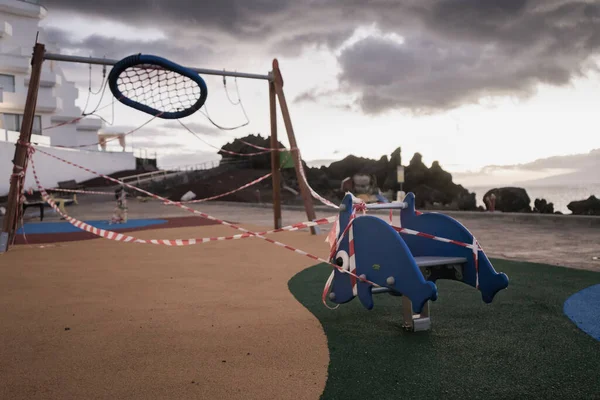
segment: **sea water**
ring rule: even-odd
[[[574,184],[570,185],[534,186],[524,186],[514,185],[525,189],[531,201],[532,210],[536,198],[543,198],[549,203],[553,203],[555,211],[560,211],[565,214],[571,214],[571,211],[566,206],[573,201],[584,200],[593,195],[600,199],[600,183],[596,184],[584,184],[580,185]],[[504,185],[498,186],[477,186],[465,187],[468,191],[476,193],[477,205],[486,206],[483,202],[483,197],[488,190],[504,186]]]

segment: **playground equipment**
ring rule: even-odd
[[[124,104],[143,112],[165,119],[177,119],[190,116],[203,106],[207,97],[207,87],[205,82],[197,73],[190,69],[158,56],[137,54],[125,58],[115,63],[108,77],[109,86],[115,98]]]
[[[202,107],[206,101],[208,93],[206,81],[198,74],[261,80],[267,81],[269,90],[270,149],[278,149],[277,108],[278,102],[288,139],[300,190],[308,220],[315,220],[316,216],[310,190],[302,175],[302,165],[291,117],[284,92],[284,83],[277,58],[272,60],[272,70],[265,74],[258,74],[182,66],[164,58],[152,55],[136,54],[117,60],[102,58],[76,56],[46,52],[45,44],[35,43],[31,61],[31,72],[19,138],[16,145],[5,217],[0,232],[0,254],[8,251],[9,245],[13,242],[19,219],[20,193],[23,187],[29,158],[28,147],[30,143],[43,64],[47,60],[62,62],[114,66],[107,79],[111,91],[118,101],[139,111],[150,114],[155,118],[170,119],[177,119],[192,115]],[[276,229],[282,227],[281,204],[280,154],[276,151],[271,151],[271,163],[273,187],[273,209],[274,225]],[[310,226],[311,234],[317,234],[317,226]],[[73,121],[83,118],[83,115]]]
[[[358,275],[360,279],[334,269],[329,301],[339,304],[347,303],[357,296],[365,308],[373,309],[373,294],[389,293],[394,296],[402,296],[403,306],[403,328],[415,331],[430,330],[429,302],[437,300],[438,290],[435,282],[439,279],[448,279],[462,282],[479,290],[485,303],[490,303],[497,292],[508,287],[508,277],[503,273],[496,272],[489,260],[473,236],[461,223],[446,215],[434,212],[422,213],[415,210],[413,193],[408,193],[402,202],[379,204],[357,204],[357,199],[349,192],[344,198],[340,207],[337,247],[330,261],[346,270]],[[377,217],[369,215],[356,215],[357,209],[400,209],[400,226],[395,226]],[[368,280],[380,286],[376,287],[362,280]]]

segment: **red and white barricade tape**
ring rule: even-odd
[[[63,122],[49,126],[42,128],[42,131],[44,131],[67,125],[75,123],[85,118],[85,116],[81,116],[71,120]]]
[[[33,174],[39,189],[45,201],[49,203],[53,209],[70,223],[78,228],[86,231],[103,238],[116,241],[173,246],[184,246],[200,244],[214,241],[235,240],[254,236],[249,233],[227,236],[199,238],[181,239],[171,239],[151,240],[141,239],[131,236],[122,234],[112,231],[97,228],[63,213],[41,185],[38,179],[34,163],[32,163]],[[264,235],[287,231],[295,231],[313,226],[328,224],[334,222],[337,217],[330,217],[308,222],[304,222],[272,230],[256,233],[259,235]]]
[[[405,228],[397,227],[392,225],[392,228],[398,232],[401,233],[422,237],[438,241],[452,244],[467,248],[472,249],[475,264],[476,274],[476,287],[479,288],[478,253],[479,250],[483,250],[479,243],[473,235],[473,243],[471,244],[466,243],[450,239],[440,237],[422,232],[417,231]]]
[[[178,204],[186,204],[204,202],[217,199],[239,191],[249,187],[262,181],[266,179],[272,175],[272,172],[265,175],[234,190],[221,194],[206,198],[189,201],[178,201],[180,202],[173,201],[163,202],[167,205]],[[114,196],[114,192],[91,191],[71,189],[66,189],[52,188],[45,191],[75,193],[84,194],[107,195]]]
[[[304,169],[302,165],[302,160],[299,150],[296,152],[299,159],[299,164],[298,162],[301,177],[313,197],[318,200],[325,205],[326,205],[335,209],[339,209],[339,206],[326,199],[321,196],[309,185]]]
[[[43,131],[48,130],[67,125],[75,123],[91,115],[92,114],[87,114],[89,115],[83,115],[79,117],[67,121],[52,125],[42,128]],[[114,98],[112,102],[99,108],[94,111],[94,113],[113,105],[117,98]]]
[[[238,139],[240,142],[247,145],[257,149],[260,150],[266,150],[271,151],[284,152],[289,151],[285,148],[268,148],[261,146],[256,145],[248,142],[241,139]]]
[[[439,237],[429,234],[409,229],[395,226],[392,225],[392,228],[397,232],[411,235],[423,237],[442,242],[454,244],[463,247],[477,250],[481,250],[481,247],[479,247],[478,243],[470,244],[465,243],[450,239]]]
[[[354,247],[353,223],[356,217],[356,209],[354,209],[351,214],[348,224],[344,230],[337,239],[331,240],[329,235],[327,241],[332,244],[330,252],[330,259],[335,261],[335,257],[340,245],[346,234],[350,233],[349,240],[348,269],[353,275],[351,275],[351,282],[354,295],[357,295],[357,278],[362,281],[363,280],[355,275],[356,267]],[[333,270],[325,284],[322,294],[322,301],[325,306],[330,309],[336,309],[339,305],[331,307],[326,303],[326,298],[332,283],[336,272]],[[338,231],[339,229],[339,220],[336,220],[336,224],[333,230]]]
[[[127,242],[161,244],[172,246],[173,242],[168,240],[148,241],[119,233],[96,228],[83,222],[63,214],[41,185],[37,176],[33,159],[30,154],[31,164],[35,181],[46,201],[72,224],[82,229],[104,238]],[[309,258],[329,265],[343,273],[348,274],[362,281],[378,287],[380,286],[366,279],[362,279],[354,274],[322,258],[264,236],[260,233],[253,232],[249,230],[206,214],[178,203],[177,206],[205,218],[244,232],[242,235],[234,235],[237,237],[255,237]],[[116,179],[103,175],[40,150],[35,149],[32,145],[28,145],[30,152],[38,151],[44,154],[48,155],[66,163],[98,175],[106,179],[118,182]],[[123,182],[120,182],[125,186],[164,201],[169,200]],[[320,224],[320,222],[315,221],[299,224],[306,228],[312,224]],[[225,240],[222,238],[204,238],[202,243],[215,240]],[[323,219],[331,222],[335,221],[335,217]],[[181,240],[177,240],[174,245],[181,245]],[[296,230],[301,228],[297,226],[287,230]],[[284,229],[277,229],[272,232],[281,231]]]
[[[179,122],[181,125],[200,140],[212,147],[213,147],[227,154],[242,156],[254,156],[266,154],[275,151],[283,152],[288,150],[284,148],[268,148],[252,144],[248,142],[238,139],[243,143],[261,151],[254,153],[249,153],[247,154],[230,151],[212,145],[201,138],[187,126],[180,121]],[[327,206],[338,209],[339,206],[320,196],[317,192],[312,189],[307,180],[306,177],[300,156],[299,149],[295,148],[291,148],[289,153],[296,153],[296,157],[300,159],[299,165],[300,167],[300,174],[304,182],[308,188],[312,196]]]
[[[310,192],[313,197],[328,206],[339,210],[339,206],[324,198],[317,193],[310,185],[306,177],[299,151],[299,150],[294,148],[290,149],[290,153],[297,153],[297,156],[300,160],[299,164],[300,174],[303,180]],[[288,150],[284,148],[273,149],[255,145],[245,141],[239,140],[243,143],[252,147],[262,150],[273,151],[273,150],[283,152]]]
[[[181,201],[177,202],[171,201],[165,202],[163,203],[167,205],[182,204],[188,204],[204,202],[217,199],[237,192],[256,184],[266,179],[272,175],[272,173],[269,173],[261,177],[238,188],[225,193],[205,198],[188,201]]]
[[[122,137],[125,137],[136,132],[151,122],[162,114],[162,112],[154,116],[141,125],[123,134]],[[98,143],[93,143],[84,145],[70,146],[57,146],[55,147],[68,148],[80,148],[96,146],[102,143],[100,142],[96,142]],[[119,137],[116,137],[105,140],[104,143],[107,143],[111,141],[119,139]]]
[[[239,153],[223,149],[224,148],[220,148],[219,150],[227,154],[239,156],[245,156],[249,157],[267,154],[271,152],[270,150],[257,152],[255,153]]]
[[[254,153],[239,153],[228,150],[226,150],[221,147],[220,148],[211,144],[203,139],[185,124],[179,120],[176,121],[185,129],[193,135],[198,139],[209,146],[214,148],[224,153],[232,155],[241,156],[249,156],[247,157],[262,155],[270,153],[271,152],[270,148],[265,151],[262,151]]]
[[[350,272],[353,294],[357,296],[357,278],[362,281],[362,278],[356,276],[356,269],[354,245],[353,223],[357,217],[355,211],[363,211],[365,214],[366,208],[364,205],[358,204],[353,209],[349,222],[344,231],[336,239],[339,228],[337,220],[326,241],[331,243],[330,259],[334,259],[336,253],[345,235],[349,233],[349,243],[348,266]],[[470,244],[429,234],[405,228],[398,227],[392,225],[392,228],[399,233],[422,237],[471,249],[473,252],[476,274],[476,288],[479,289],[478,250],[484,251],[476,239],[473,235],[473,243]],[[335,275],[333,270],[325,284],[322,294],[322,301],[325,306],[331,309],[337,308],[338,306],[332,308],[325,301]]]
[[[338,209],[339,206],[324,198],[317,193],[310,185],[306,177],[299,151],[297,148],[289,149],[290,153],[295,153],[298,155],[296,157],[300,159],[299,166],[300,170],[300,174],[304,182],[308,188],[312,196],[324,204],[330,207]],[[275,151],[284,152],[289,150],[282,148],[268,148],[256,145],[253,144],[240,139],[239,140],[243,143],[250,146],[260,150],[265,150],[266,152]],[[265,154],[264,153],[251,153],[254,154]],[[243,154],[237,154],[240,155],[245,155]]]
[[[28,145],[31,150],[37,152],[47,155],[60,161],[91,173],[102,177],[107,180],[120,184],[134,190],[142,193],[155,199],[160,200],[166,203],[170,203],[172,201],[165,198],[149,192],[145,190],[100,173],[63,159],[39,149],[35,149],[32,145]],[[199,216],[242,231],[247,232],[251,232],[235,225],[218,219],[195,209],[189,207],[180,203],[173,203],[173,205]],[[329,217],[331,218],[316,220],[320,222],[308,222],[304,224],[318,224],[331,223],[329,222],[324,222],[325,220],[333,222],[336,217]],[[30,157],[32,164],[33,166],[33,158]],[[38,186],[41,187],[41,186],[38,182]],[[306,225],[305,227],[310,225]]]

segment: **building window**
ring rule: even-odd
[[[19,115],[15,114],[4,114],[4,118],[5,128],[6,130],[15,131],[20,131],[19,126],[20,128],[19,121]]]
[[[41,116],[37,115],[35,116],[34,117],[32,130],[32,134],[41,135],[42,133],[42,129]]]
[[[10,114],[6,113],[4,116],[5,126],[4,128],[8,130],[20,132],[22,124],[23,118],[23,114]],[[41,135],[42,131],[41,116],[37,115],[34,118],[32,130],[32,134]]]
[[[13,75],[0,74],[0,87],[2,87],[4,92],[15,92],[15,79]]]

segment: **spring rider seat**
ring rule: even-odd
[[[362,209],[400,209],[400,223],[397,227],[373,215],[356,215],[356,206],[361,202],[348,192],[340,205],[337,249],[330,261],[357,276],[334,270],[329,300],[337,304],[347,303],[357,296],[363,306],[369,310],[373,308],[373,294],[388,293],[395,296],[403,296],[403,327],[410,331],[430,330],[429,302],[437,300],[438,290],[435,282],[439,279],[448,279],[462,282],[479,290],[485,303],[491,303],[496,293],[508,286],[508,276],[496,271],[474,237],[461,223],[446,215],[434,212],[419,212],[414,209],[414,193],[408,193],[403,201],[384,204],[362,204]]]

